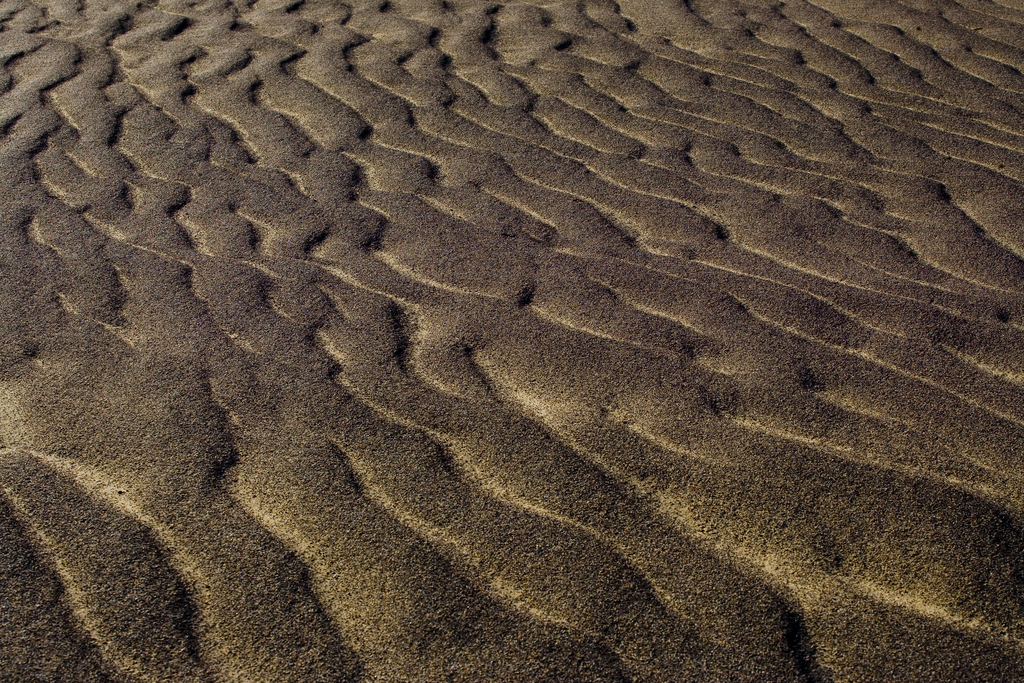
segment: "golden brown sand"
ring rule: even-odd
[[[0,29],[0,681],[998,681],[1024,678],[1024,3],[1019,0],[556,0],[355,0],[2,0]]]

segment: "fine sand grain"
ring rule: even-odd
[[[0,0],[0,681],[296,681],[1024,681],[1024,3],[1020,0],[351,0]]]

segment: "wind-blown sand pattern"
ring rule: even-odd
[[[998,681],[1024,678],[1024,6],[1017,0],[553,0],[548,2],[263,0],[2,0],[0,19],[0,677],[5,681]]]

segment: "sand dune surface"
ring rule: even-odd
[[[0,22],[0,681],[1011,681],[1024,677],[1024,6],[1018,0],[1,0]]]

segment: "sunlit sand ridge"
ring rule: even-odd
[[[337,2],[333,0],[2,0],[0,10],[0,673],[2,681],[998,681],[1024,678],[1024,8],[1019,0],[574,0]]]

